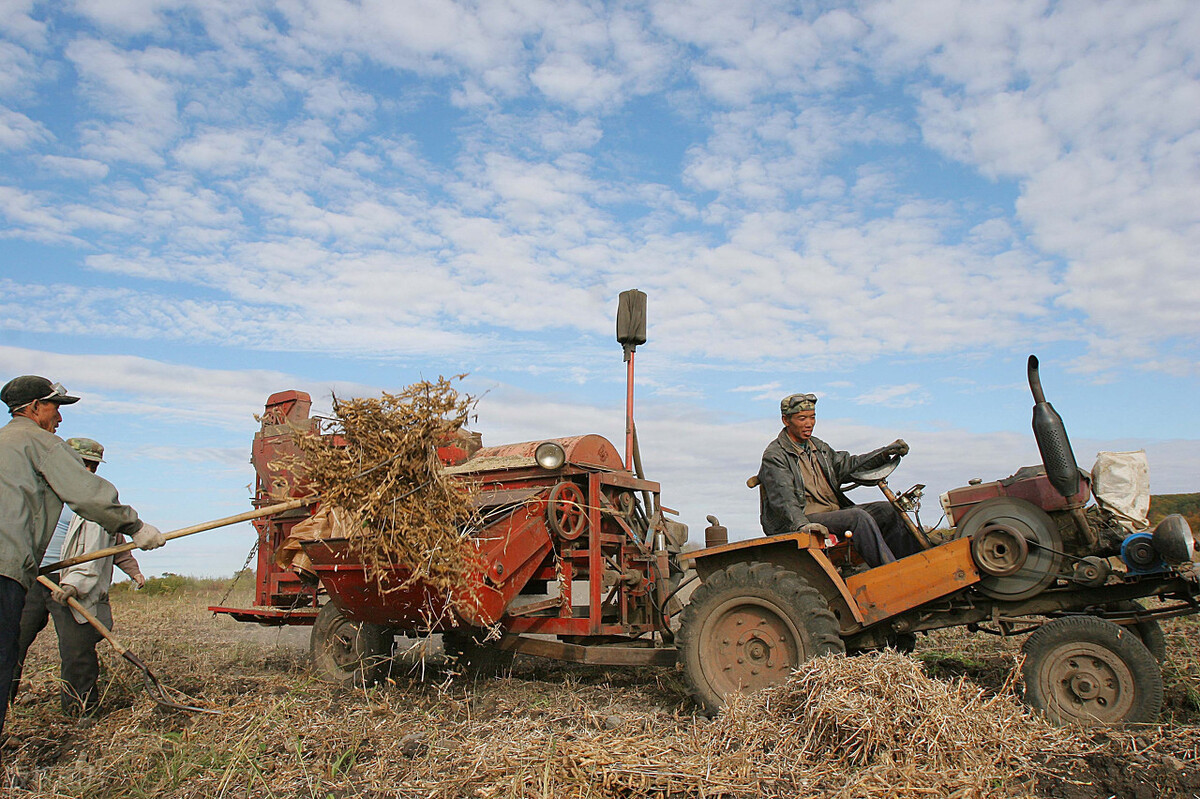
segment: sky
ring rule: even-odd
[[[449,0],[0,0],[0,380],[32,372],[60,381],[84,400],[65,409],[59,435],[96,437],[109,449],[102,471],[144,518],[166,531],[249,509],[254,418],[271,392],[301,388],[328,410],[331,396],[370,396],[429,377],[467,373],[461,388],[479,398],[473,426],[488,445],[600,432],[622,447],[625,367],[613,331],[618,292],[635,287],[648,293],[648,342],[637,350],[636,413],[646,472],[700,543],[707,514],[717,514],[735,540],[760,535],[757,494],[744,485],[779,426],[778,399],[795,391],[819,394],[817,435],[839,449],[860,453],[902,437],[913,447],[891,485],[927,484],[922,522],[938,521],[938,493],[1038,462],[1024,362],[1037,353],[1047,396],[1065,419],[1080,465],[1089,468],[1099,450],[1147,450],[1154,493],[1200,491],[1195,409],[1200,302],[1200,7],[1189,0],[884,0],[861,2]],[[255,536],[248,524],[178,540],[139,557],[147,574],[231,575],[245,560]]]

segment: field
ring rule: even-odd
[[[227,584],[178,579],[153,581],[152,592],[113,594],[118,636],[147,662],[163,682],[224,713],[219,716],[163,711],[142,692],[140,674],[101,643],[104,696],[99,720],[82,724],[58,712],[54,634],[48,628],[34,645],[25,673],[31,685],[10,713],[3,753],[8,797],[333,797],[616,797],[893,796],[1196,797],[1200,795],[1200,628],[1195,618],[1168,622],[1167,707],[1158,726],[1118,732],[1052,729],[1019,705],[1009,678],[1018,643],[958,631],[921,638],[913,657],[894,654],[817,662],[781,690],[740,703],[712,722],[696,714],[674,669],[631,670],[567,665],[520,657],[505,676],[475,680],[455,674],[435,641],[406,641],[390,684],[366,690],[335,688],[312,679],[307,669],[307,629],[276,630],[215,618],[203,609],[221,598]],[[250,581],[243,579],[230,601],[249,603]]]

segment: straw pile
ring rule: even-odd
[[[475,515],[468,485],[444,475],[435,448],[453,439],[467,420],[476,400],[455,390],[451,380],[440,376],[436,382],[420,381],[397,393],[385,393],[379,398],[333,399],[334,424],[332,431],[340,435],[340,443],[315,431],[297,433],[294,440],[303,454],[302,470],[315,485],[323,503],[346,512],[352,551],[372,567],[377,579],[382,579],[387,568],[397,566],[411,570],[411,580],[422,580],[429,586],[447,591],[466,586],[469,577],[477,571],[468,532]]]
[[[1007,778],[1036,771],[1036,760],[1070,737],[1064,730],[1048,725],[1019,702],[1009,684],[992,697],[963,679],[950,683],[925,676],[918,661],[904,655],[888,652],[851,658],[823,657],[802,665],[788,683],[750,696],[734,697],[716,724],[723,749],[740,752],[754,772],[777,785],[820,789],[836,796],[996,795],[994,784]]]

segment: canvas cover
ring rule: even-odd
[[[1150,501],[1149,468],[1146,453],[1142,450],[1128,452],[1099,452],[1092,473],[1092,487],[1099,506],[1113,514],[1117,521],[1130,532],[1142,531],[1149,528],[1148,516]]]

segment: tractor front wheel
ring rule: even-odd
[[[1163,697],[1163,684],[1158,662],[1134,632],[1112,622],[1091,616],[1073,616],[1053,620],[1032,633],[1023,646],[1025,661],[1022,670],[1025,702],[1045,713],[1048,719],[1056,724],[1117,725],[1154,721],[1160,711]]]
[[[344,616],[334,603],[328,602],[320,608],[313,626],[310,641],[313,668],[317,677],[325,681],[345,686],[361,687],[375,683],[383,674],[390,656],[392,636],[387,628],[376,624],[354,622]]]
[[[750,692],[785,681],[798,665],[816,656],[845,653],[837,622],[820,593],[795,573],[770,563],[737,563],[709,575],[684,609],[676,641],[684,674],[696,701],[708,715],[716,715],[728,694],[741,691]]]

